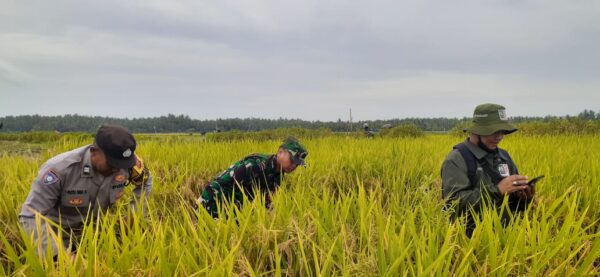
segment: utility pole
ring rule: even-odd
[[[349,116],[349,122],[350,132],[352,132],[352,111],[350,107]]]

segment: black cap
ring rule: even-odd
[[[134,152],[136,148],[136,142],[132,134],[124,127],[116,125],[102,125],[98,130],[95,139],[95,143],[104,153],[106,157],[108,165],[114,168],[127,169],[132,168],[136,162]]]

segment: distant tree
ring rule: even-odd
[[[578,117],[585,120],[591,120],[596,119],[596,114],[593,110],[589,110],[585,109],[585,110],[580,113],[579,113]]]

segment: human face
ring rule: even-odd
[[[481,137],[481,141],[488,149],[493,150],[497,148],[499,144],[502,140],[505,135],[505,131],[498,131],[491,135],[485,136],[479,136]]]
[[[286,173],[290,173],[294,171],[297,167],[297,165],[293,162],[291,158],[291,154],[286,149],[282,148],[280,148],[277,154],[277,165],[278,163],[280,169]]]
[[[91,154],[90,158],[92,166],[95,172],[97,172],[103,175],[104,176],[109,176],[119,171],[119,170],[120,169],[111,167],[107,162],[105,154],[101,149],[95,146],[94,146],[90,149],[91,153]]]

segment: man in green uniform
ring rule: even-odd
[[[467,236],[471,236],[475,226],[472,211],[479,212],[485,200],[488,205],[498,208],[502,203],[506,195],[510,210],[515,211],[524,210],[531,201],[535,192],[533,187],[527,185],[528,177],[520,175],[509,153],[497,146],[505,136],[518,130],[508,120],[504,106],[494,104],[483,104],[476,107],[473,116],[473,127],[469,130],[470,136],[465,141],[455,146],[443,163],[441,172],[442,178],[442,193],[448,207],[454,207],[452,220],[461,215],[467,215]],[[508,222],[508,214],[504,213],[503,218],[504,224]]]
[[[284,174],[293,172],[300,165],[305,165],[305,159],[308,153],[303,145],[300,144],[297,139],[290,137],[283,142],[277,153],[272,155],[260,154],[252,154],[236,162],[227,169],[213,179],[202,192],[198,200],[202,206],[206,209],[213,218],[218,218],[218,208],[217,203],[223,204],[232,202],[240,209],[243,207],[244,195],[248,201],[252,201],[257,197],[265,197],[265,203],[269,209],[271,205],[271,195],[275,193],[279,186]]]

